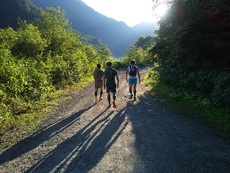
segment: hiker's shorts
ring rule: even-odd
[[[107,85],[106,83],[106,87],[107,89],[106,88],[107,94],[109,92],[116,93],[116,84],[114,83],[108,83]]]
[[[129,78],[129,84],[137,84],[137,78]]]
[[[101,80],[95,80],[95,89],[103,88],[102,87],[103,85],[103,81]]]

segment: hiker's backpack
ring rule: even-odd
[[[136,66],[131,65],[129,68],[129,75],[132,76],[136,76],[137,72]]]

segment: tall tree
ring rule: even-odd
[[[63,49],[65,44],[69,41],[71,33],[71,29],[69,23],[70,22],[66,19],[64,11],[61,11],[60,8],[48,8],[47,11],[43,11],[41,12],[41,16],[36,23],[41,33],[43,38],[45,38],[48,42],[47,52],[45,53],[50,53],[53,55],[59,55],[63,53],[64,51]]]

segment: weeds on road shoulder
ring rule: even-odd
[[[92,81],[92,77],[82,82],[77,84],[74,86],[70,87],[66,87],[66,88],[62,90],[58,90],[49,95],[49,99],[43,100],[41,100],[35,103],[31,103],[29,106],[30,108],[27,112],[13,115],[9,112],[5,111],[0,112],[0,114],[3,113],[8,116],[4,116],[4,119],[0,117],[0,151],[6,148],[11,146],[22,139],[33,131],[45,120],[57,110],[59,105],[61,105],[71,99],[72,93],[88,84]]]
[[[154,95],[162,97],[167,101],[167,103],[173,106],[179,107],[190,112],[198,117],[203,119],[209,124],[217,128],[218,130],[224,137],[229,138],[230,136],[230,109],[228,108],[219,107],[216,105],[211,104],[211,100],[210,102],[208,98],[201,98],[198,94],[194,93],[189,93],[185,91],[179,91],[179,92],[171,88],[170,87],[159,82],[157,72],[152,71],[146,79],[146,83],[153,88]]]

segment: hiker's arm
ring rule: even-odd
[[[117,81],[117,88],[119,88],[119,78],[117,73],[116,77]]]

